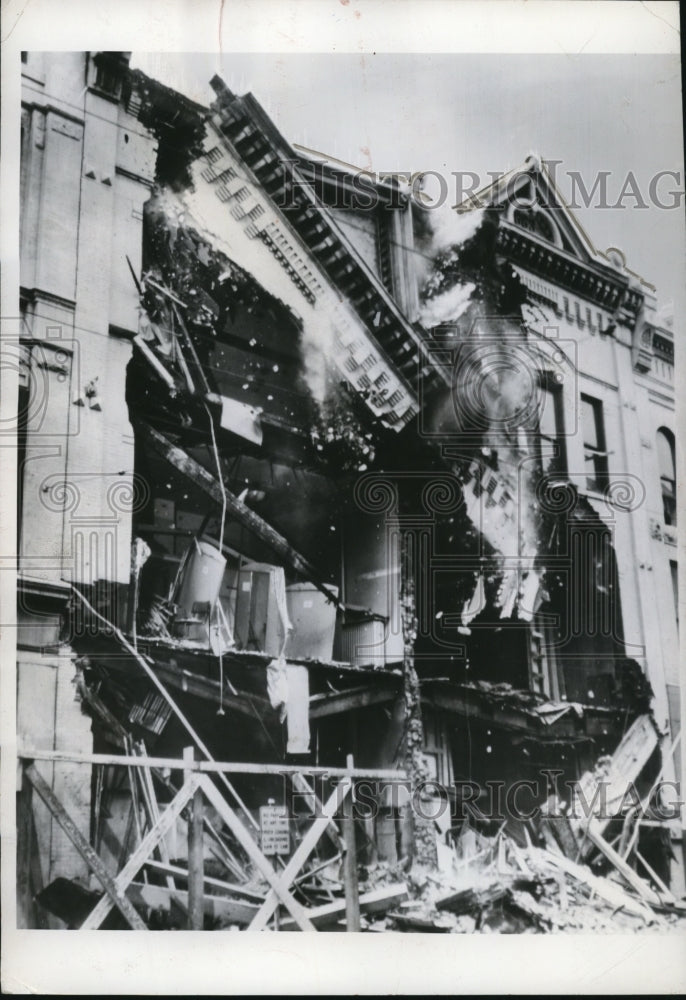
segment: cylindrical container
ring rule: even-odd
[[[208,542],[194,540],[182,576],[175,601],[180,608],[178,618],[208,618],[219,594],[226,566],[226,559],[218,549]]]

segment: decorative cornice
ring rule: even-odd
[[[39,300],[58,306],[68,311],[75,312],[76,308],[76,301],[58,295],[41,288],[33,286],[32,288],[20,287],[20,297],[25,301],[31,304],[35,304]]]
[[[337,289],[343,293],[367,329],[372,340],[376,342],[414,392],[425,391],[447,382],[444,373],[432,363],[429,349],[422,336],[406,319],[382,283],[361,258],[325,207],[317,198],[309,179],[299,170],[298,159],[252,96],[236,97],[216,77],[212,82],[218,98],[213,107],[213,122],[254,175],[261,187],[295,231],[321,269]]]
[[[497,247],[503,254],[517,263],[581,297],[617,314],[617,318],[633,327],[644,296],[629,286],[629,279],[614,273],[592,261],[584,261],[551,244],[545,242],[530,232],[501,219],[497,239]]]

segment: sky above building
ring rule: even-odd
[[[576,215],[599,251],[615,246],[623,251],[628,266],[657,287],[658,306],[673,304],[679,329],[684,311],[685,232],[683,198],[684,177],[679,58],[675,55],[361,54],[267,54],[224,53],[133,53],[132,65],[205,105],[214,98],[208,82],[217,72],[235,93],[253,92],[290,144],[299,144],[376,173],[434,171],[445,177],[452,204],[466,188],[484,186],[497,174],[520,165],[532,151],[554,164],[555,178],[563,197],[577,206]],[[591,192],[601,177],[589,207],[584,207],[584,191]]]

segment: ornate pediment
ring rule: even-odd
[[[626,267],[623,256],[619,251],[608,251],[607,255],[599,252],[560,193],[544,161],[532,156],[520,167],[499,178],[493,184],[474,195],[457,210],[463,212],[480,206],[498,210],[500,222],[497,245],[500,252],[517,265],[613,313],[616,319],[633,327],[643,301],[643,295],[633,274]]]

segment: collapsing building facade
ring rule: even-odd
[[[684,889],[679,809],[664,809],[663,786],[680,780],[673,325],[658,314],[653,288],[629,270],[618,250],[599,255],[560,197],[544,165],[533,157],[457,210],[438,212],[400,178],[357,175],[291,149],[252,95],[236,96],[215,76],[212,107],[201,107],[129,67],[128,53],[25,54],[22,116],[21,331],[15,347],[19,382],[19,464],[17,733],[23,766],[17,801],[18,920],[26,927],[239,927],[456,930],[588,927],[587,894],[641,927],[674,919]],[[614,812],[573,812],[609,786]],[[568,879],[561,901],[548,890]]]

